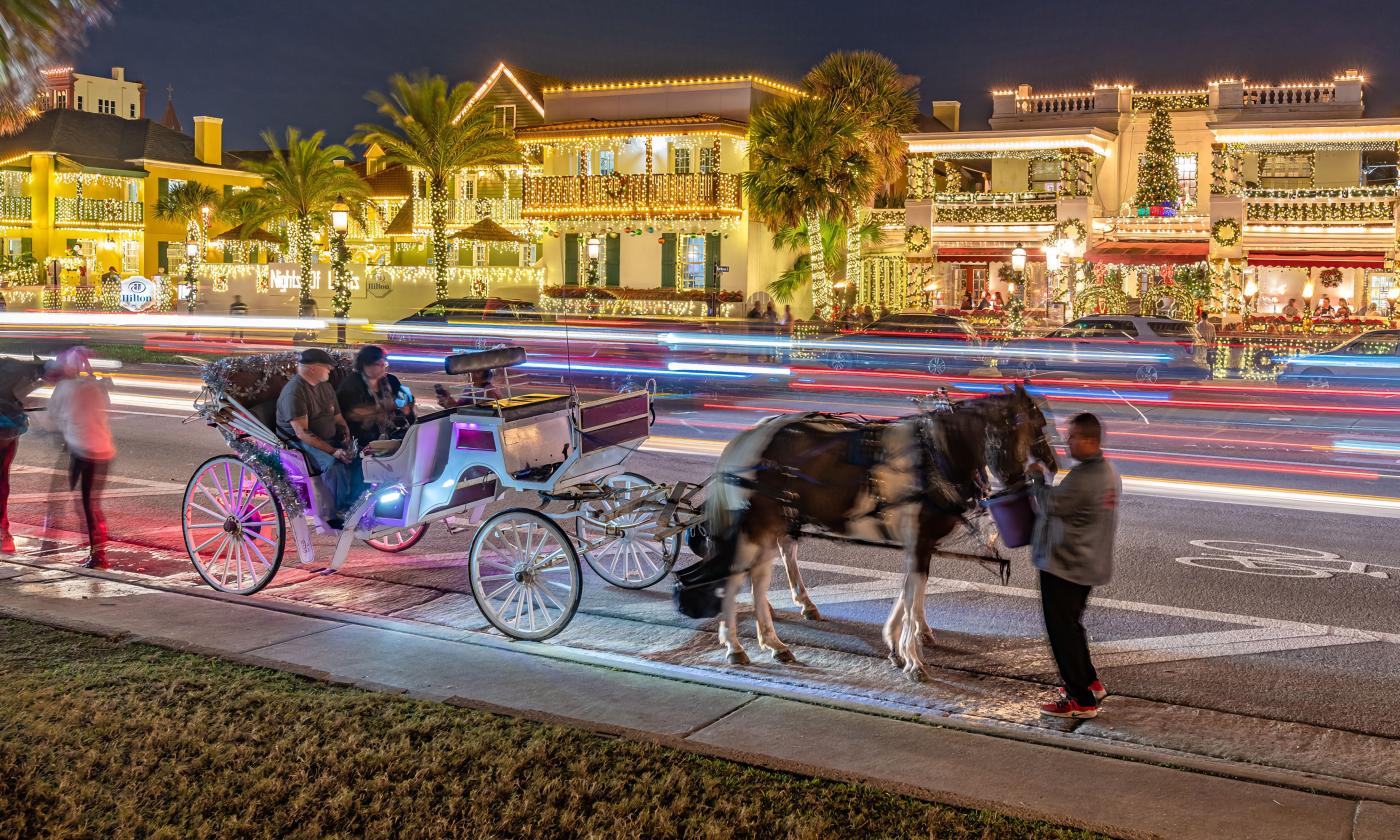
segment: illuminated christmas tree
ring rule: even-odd
[[[1148,207],[1170,203],[1175,206],[1179,203],[1180,193],[1176,168],[1176,156],[1170,116],[1168,110],[1160,108],[1154,111],[1149,128],[1145,152],[1140,156],[1135,206]]]

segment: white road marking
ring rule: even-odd
[[[170,481],[163,481],[129,477],[113,474],[107,476],[107,481],[159,489],[178,489],[183,492],[185,485],[181,483]],[[66,479],[68,473],[67,469],[30,465],[17,465],[11,467],[11,475],[38,474],[62,476]]]
[[[163,489],[136,487],[124,488],[106,487],[99,495],[102,500],[117,498],[182,495],[184,488],[167,488]],[[8,503],[15,504],[54,502],[80,499],[80,494],[76,491],[61,490],[53,492],[11,493]]]

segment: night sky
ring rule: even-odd
[[[78,70],[103,75],[114,65],[147,84],[147,109],[157,120],[164,111],[167,84],[174,84],[177,109],[188,131],[193,114],[224,116],[225,148],[258,148],[260,130],[295,125],[305,130],[325,129],[338,142],[373,111],[363,97],[395,71],[431,70],[454,80],[481,80],[500,58],[539,72],[578,81],[755,72],[794,82],[828,51],[872,48],[890,56],[908,73],[921,77],[920,106],[927,113],[930,99],[962,99],[965,127],[985,126],[992,88],[1027,82],[1043,92],[1086,88],[1093,81],[1133,81],[1141,87],[1201,86],[1210,79],[1234,74],[1261,81],[1318,81],[1351,66],[1367,71],[1367,116],[1400,114],[1400,54],[1392,43],[1400,25],[1400,4],[1232,0],[1079,4],[974,0],[965,3],[793,0],[628,3],[446,0],[195,0],[122,0],[112,23],[90,33],[88,49],[72,59]]]

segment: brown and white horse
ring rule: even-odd
[[[905,580],[882,632],[893,663],[914,680],[925,676],[921,642],[933,638],[923,610],[931,557],[938,544],[985,495],[988,471],[1005,487],[1024,481],[1024,465],[1031,456],[1054,468],[1056,459],[1044,432],[1048,421],[1037,401],[1019,385],[1001,394],[965,401],[950,411],[925,411],[890,422],[870,422],[837,415],[801,414],[773,417],[732,439],[721,455],[705,510],[710,545],[705,561],[677,573],[676,600],[682,612],[693,617],[722,616],[720,639],[733,665],[749,662],[737,632],[737,597],[745,576],[751,580],[757,640],[779,662],[796,660],[776,633],[767,594],[774,558],[783,554],[794,599],[808,619],[819,617],[796,569],[795,545],[799,530],[805,526],[832,534],[897,545],[903,548]]]

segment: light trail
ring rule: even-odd
[[[302,330],[323,329],[340,321],[331,319],[277,317],[189,315],[169,314],[42,312],[0,312],[0,325],[29,326],[107,327],[131,330],[142,330],[154,327],[189,329],[207,328],[232,330],[275,329]],[[351,325],[364,324],[364,320],[345,319],[345,323]]]

